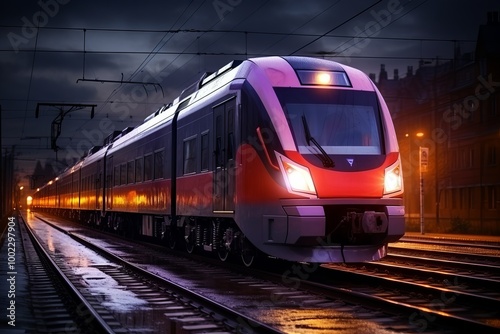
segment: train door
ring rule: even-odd
[[[97,166],[95,184],[95,189],[96,207],[91,209],[101,210],[103,209],[103,205],[102,200],[103,202],[102,181],[103,175],[102,164],[102,160],[98,160],[97,162]]]
[[[215,166],[214,171],[213,198],[213,212],[234,212],[235,178],[235,156],[236,144],[235,133],[236,127],[235,116],[236,98],[233,98],[218,105],[213,108],[214,118],[214,162]]]
[[[110,210],[111,208],[112,210],[113,196],[113,184],[114,180],[113,175],[114,166],[113,165],[113,158],[112,156],[107,160],[106,171],[106,175],[105,186],[106,190],[105,194],[106,204],[106,209]],[[115,178],[117,177],[116,175]]]

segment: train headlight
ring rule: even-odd
[[[398,161],[389,167],[385,169],[384,184],[384,195],[391,194],[402,193],[403,189],[403,180],[401,164],[399,158]]]
[[[309,197],[316,197],[316,191],[310,172],[308,168],[298,164],[280,154],[276,153],[279,158],[280,169],[286,184],[287,188],[289,192],[301,195],[305,195]]]

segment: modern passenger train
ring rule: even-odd
[[[204,74],[199,81],[187,88],[171,103],[157,110],[139,126],[112,133],[100,147],[95,147],[77,163],[33,194],[34,210],[46,210],[98,226],[107,226],[128,236],[143,236],[161,240],[173,247],[183,242],[189,252],[199,249],[216,253],[224,261],[232,252],[240,255],[246,265],[250,265],[258,252],[285,260],[311,262],[355,262],[377,260],[386,255],[388,242],[397,241],[405,232],[402,171],[396,135],[387,105],[373,82],[359,70],[329,60],[292,56],[272,56],[231,62],[215,72]]]

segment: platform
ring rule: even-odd
[[[469,241],[478,242],[483,241],[489,243],[500,243],[500,236],[480,235],[457,234],[439,233],[428,233],[422,234],[419,232],[406,232],[404,237],[413,238],[433,239],[440,240],[445,240],[466,242]]]
[[[0,246],[0,331],[2,333],[36,333],[36,324],[31,302],[29,276],[26,266],[25,255],[18,219],[15,215],[9,218],[9,225],[13,228],[9,234],[7,230],[1,231]]]

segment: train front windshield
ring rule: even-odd
[[[285,113],[296,143],[298,151],[302,154],[345,155],[380,155],[384,153],[381,132],[379,108],[375,92],[342,90],[316,89],[277,88],[276,92]]]

